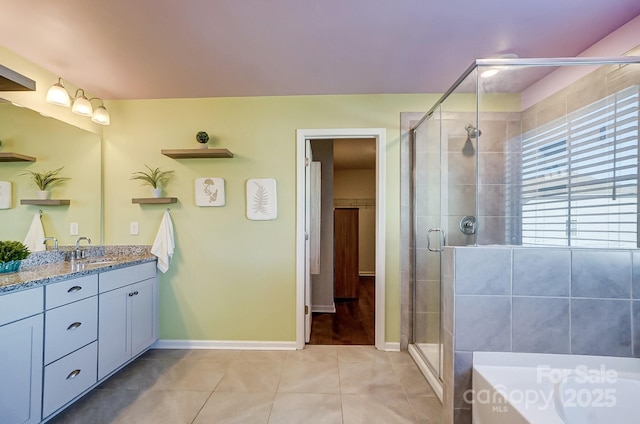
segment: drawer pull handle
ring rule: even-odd
[[[68,380],[72,379],[78,376],[81,372],[81,370],[79,369],[77,369],[73,371],[65,378]]]
[[[71,324],[67,327],[67,330],[73,330],[81,326],[83,324],[80,322],[75,322]]]
[[[70,288],[69,288],[67,292],[69,293],[73,293],[81,290],[83,288],[80,286],[74,286]]]

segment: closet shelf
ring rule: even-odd
[[[0,152],[0,162],[35,162],[37,158],[30,156],[13,152]]]
[[[234,154],[227,149],[164,149],[160,151],[164,155],[176,159],[201,158],[233,158]]]
[[[49,206],[59,206],[70,205],[70,199],[21,199],[20,201],[21,205],[28,205]]]
[[[178,202],[176,197],[161,197],[159,198],[132,198],[132,203],[135,204],[167,204],[174,203]]]

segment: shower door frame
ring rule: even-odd
[[[442,371],[443,351],[442,310],[442,252],[447,242],[442,227],[442,207],[440,203],[442,199],[442,184],[441,175],[438,184],[438,202],[439,206],[438,213],[438,224],[435,228],[438,232],[440,251],[431,250],[429,242],[427,248],[430,253],[438,253],[438,267],[440,299],[438,307],[438,353],[437,364],[433,364],[427,355],[418,345],[415,338],[415,322],[417,309],[415,305],[417,298],[416,294],[417,274],[417,259],[418,247],[416,243],[418,227],[416,211],[417,193],[416,187],[417,183],[416,140],[416,130],[430,119],[435,111],[435,107],[409,129],[409,166],[411,171],[409,185],[410,206],[409,210],[410,230],[410,240],[413,247],[411,254],[411,266],[410,270],[412,306],[411,344],[414,350],[423,360],[432,376],[436,378],[441,386],[443,382]],[[441,139],[441,126],[438,132],[437,149],[438,161],[441,167],[442,144]],[[428,241],[431,234],[427,234]],[[428,233],[435,229],[430,228]]]

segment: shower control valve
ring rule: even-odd
[[[475,234],[476,230],[476,218],[473,216],[466,216],[461,219],[459,226],[461,232],[467,235],[470,235]]]

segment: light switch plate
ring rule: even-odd
[[[71,222],[70,225],[70,235],[78,235],[79,233],[78,223],[76,222]]]
[[[138,222],[134,221],[130,222],[130,235],[138,235],[139,233],[139,229]]]

